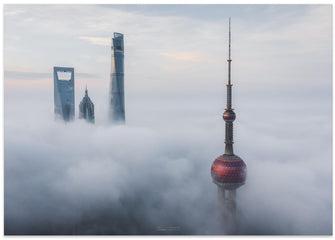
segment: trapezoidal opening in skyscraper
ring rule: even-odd
[[[65,121],[70,121],[74,119],[75,112],[74,81],[74,68],[64,67],[54,67],[54,110],[56,119],[61,119]]]

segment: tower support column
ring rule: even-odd
[[[223,231],[227,234],[236,234],[237,230],[236,206],[236,191],[235,189],[227,190],[220,186],[218,186],[218,211],[219,209],[218,215],[219,221]]]

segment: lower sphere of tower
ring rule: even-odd
[[[235,120],[236,116],[235,112],[233,111],[234,110],[228,109],[224,112],[223,117],[223,118],[225,121],[232,122]]]
[[[243,160],[239,157],[235,155],[231,155],[223,154],[216,159],[213,163],[211,169],[211,173],[213,181],[218,185],[224,188],[229,189],[235,189],[244,184],[246,180],[246,165]]]

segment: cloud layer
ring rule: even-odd
[[[181,95],[172,100],[166,96],[128,99],[127,125],[112,127],[100,118],[94,126],[78,120],[68,124],[54,122],[50,106],[28,97],[27,106],[40,106],[31,116],[29,108],[15,106],[14,100],[7,96],[7,106],[5,117],[5,230],[7,234],[217,234],[223,234],[225,228],[216,224],[216,186],[211,182],[210,167],[214,159],[224,152],[224,124],[220,116],[219,99],[202,100]],[[247,184],[237,191],[237,200],[241,234],[331,234],[332,225],[331,162],[331,116],[327,108],[320,108],[318,116],[308,115],[310,109],[302,109],[305,104],[286,107],[273,103],[274,112],[267,110],[268,104],[257,105],[257,111],[269,113],[262,121],[255,121],[253,108],[238,109],[235,127],[235,152],[244,159],[248,167]],[[297,111],[297,115],[286,118],[290,111]],[[160,109],[155,108],[154,102],[159,102]],[[22,120],[16,114],[28,116]],[[184,102],[178,108],[177,102]],[[202,108],[202,104],[209,107]]]

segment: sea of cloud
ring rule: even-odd
[[[138,95],[130,93],[126,95],[127,125],[113,126],[107,122],[107,103],[103,100],[105,96],[91,96],[96,105],[96,124],[90,124],[78,119],[70,123],[54,121],[52,99],[48,93],[7,91],[5,95],[4,138],[4,170],[5,176],[4,191],[5,234],[202,234],[225,234],[225,226],[217,225],[217,188],[211,181],[210,167],[214,159],[224,152],[224,123],[221,117],[223,111],[224,96],[213,94],[166,94]],[[237,118],[234,125],[235,151],[246,163],[248,170],[247,183],[237,190],[237,203],[239,223],[239,234],[332,234],[332,162],[331,105],[330,98],[301,96],[302,102],[292,96],[262,99],[239,95],[236,105]]]

